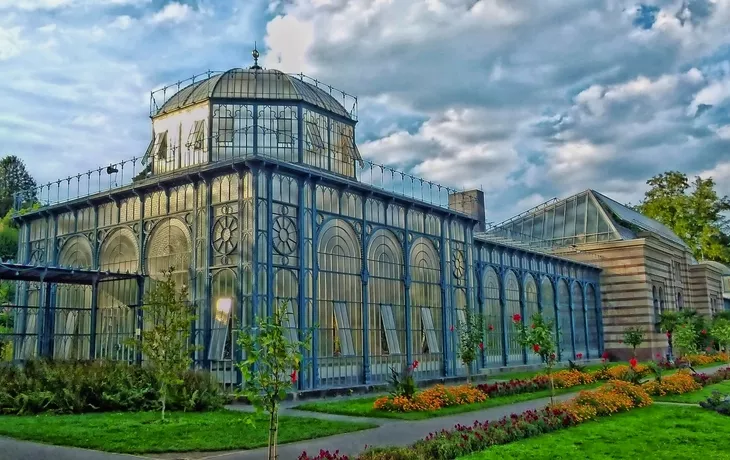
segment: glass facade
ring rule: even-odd
[[[473,238],[474,219],[455,211],[372,187],[355,180],[359,154],[354,142],[354,123],[337,113],[303,105],[244,101],[211,101],[210,116],[190,129],[206,129],[206,164],[155,171],[146,180],[66,206],[50,206],[21,217],[20,262],[36,265],[45,264],[144,274],[144,284],[131,280],[99,283],[97,288],[24,282],[18,292],[18,318],[13,335],[15,361],[50,352],[57,359],[103,358],[138,362],[145,358],[128,344],[138,330],[152,323],[140,313],[141,296],[159,280],[163,270],[171,269],[178,286],[186,286],[198,315],[192,327],[196,367],[211,370],[225,386],[241,383],[234,363],[242,357],[235,340],[241,327],[252,325],[257,317],[270,315],[274,305],[286,304],[290,313],[286,333],[293,338],[316,325],[311,351],[305,354],[299,389],[352,386],[388,380],[391,370],[419,360],[416,378],[423,380],[465,374],[457,358],[458,327],[469,309],[485,313],[485,348],[477,368],[533,363],[533,356],[519,344],[513,318],[517,313],[527,320],[538,311],[558,320],[564,343],[563,359],[573,354],[573,336],[577,352],[597,354],[600,314],[597,268]],[[560,219],[574,228],[584,215],[585,199],[563,210]],[[160,157],[155,164],[184,165],[187,160]],[[40,317],[52,312],[53,331],[40,326]],[[51,341],[53,345],[41,347],[38,330]],[[570,295],[570,288],[592,295]],[[191,136],[191,151],[201,148]]]

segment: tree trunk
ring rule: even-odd
[[[277,427],[277,421],[276,412],[277,414],[276,402],[273,402],[271,406],[269,421],[269,427],[268,450],[268,460],[277,460],[276,449]]]
[[[667,335],[668,343],[668,359],[670,362],[674,361],[673,353],[672,338],[672,333],[668,331]]]
[[[470,363],[466,365],[466,380],[467,384],[471,384],[471,363]]]
[[[550,405],[552,406],[554,403],[554,383],[551,366],[547,368],[547,373],[549,378],[550,386]]]
[[[167,392],[167,388],[166,383],[163,382],[161,388],[161,401],[162,407],[161,414],[161,418],[164,423],[165,420],[166,400]]]

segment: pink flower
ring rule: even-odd
[[[454,327],[452,324],[450,327],[450,331],[453,332],[454,331]]]
[[[661,359],[661,354],[659,353],[657,353],[656,356],[657,359]]]
[[[581,359],[583,358],[583,354],[581,353],[577,353],[576,357],[577,359]]]
[[[602,355],[602,359],[607,360],[609,357],[609,355],[607,351],[603,351],[605,352]]]

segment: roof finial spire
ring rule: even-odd
[[[257,43],[255,42],[254,48],[252,52],[252,56],[254,60],[254,64],[255,65],[251,66],[251,69],[261,69],[261,68],[258,64],[258,60],[260,55],[257,49]]]

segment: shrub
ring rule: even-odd
[[[490,397],[499,397],[534,392],[549,389],[550,385],[549,378],[545,375],[539,375],[527,380],[511,380],[508,382],[497,382],[490,384],[483,384],[477,385],[478,389],[486,394]]]
[[[692,374],[692,378],[700,385],[705,386],[721,382],[726,380],[730,380],[730,368],[723,368],[710,375],[703,373],[696,373]]]
[[[653,401],[648,393],[640,385],[636,385],[628,382],[620,381],[612,381],[602,388],[606,391],[610,391],[625,395],[631,399],[634,407],[645,407],[651,405]]]
[[[391,372],[391,376],[389,379],[389,383],[391,387],[391,391],[390,392],[391,396],[396,397],[402,396],[410,399],[414,396],[417,390],[417,386],[413,374],[414,370],[417,369],[419,363],[416,359],[411,365],[404,366],[404,370],[400,373],[393,367],[390,368]]]
[[[617,365],[606,370],[607,380],[618,380],[629,381],[635,376],[642,378],[648,375],[651,371],[649,367],[641,364],[638,364],[633,367],[626,365]]]
[[[657,381],[647,382],[641,386],[651,395],[657,396],[676,395],[696,391],[702,388],[702,385],[695,380],[686,370],[681,370],[676,373],[662,379],[661,382]]]
[[[447,407],[468,404],[485,401],[488,397],[487,394],[470,385],[466,385],[447,387],[443,385],[438,385],[417,393],[411,398],[403,396],[390,396],[377,399],[374,403],[373,409],[394,412],[432,411]]]
[[[147,411],[160,409],[159,383],[153,369],[120,362],[85,362],[29,361],[22,367],[0,366],[0,412],[4,414],[34,414],[43,412],[60,413],[74,413],[116,411]],[[224,402],[219,385],[210,374],[191,370],[180,374],[180,384],[168,395],[167,406],[168,410],[202,411],[221,408]]]
[[[713,410],[722,415],[730,416],[730,396],[724,395],[717,391],[714,391],[710,397],[705,401],[699,403],[701,407],[709,410]]]
[[[624,332],[624,342],[632,347],[632,356],[636,358],[636,348],[642,344],[644,340],[644,332],[642,328],[638,327],[629,327]]]
[[[554,384],[556,388],[570,388],[575,386],[589,384],[595,381],[592,375],[587,373],[576,370],[562,370],[553,374]]]
[[[614,414],[620,412],[626,411],[634,407],[633,401],[629,396],[622,392],[608,390],[605,386],[598,389],[590,391],[582,391],[574,400],[574,404],[581,405],[591,406],[595,409],[598,416],[605,416]]]

